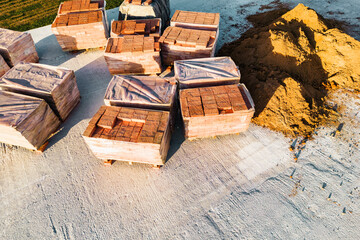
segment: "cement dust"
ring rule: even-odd
[[[249,89],[256,104],[256,111],[253,122],[257,124],[283,133],[289,136],[304,135],[311,135],[315,128],[320,124],[336,119],[337,111],[326,105],[327,97],[330,92],[340,88],[346,88],[360,90],[360,42],[333,26],[333,22],[325,20],[313,10],[300,3],[298,6],[291,10],[282,9],[248,17],[249,21],[253,22],[254,27],[245,33],[240,39],[226,45],[219,51],[219,55],[229,55],[239,65],[242,76],[242,81]]]

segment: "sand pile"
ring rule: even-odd
[[[329,91],[339,88],[348,88],[360,90],[360,42],[336,28],[332,27],[331,23],[320,16],[313,10],[300,3],[298,6],[284,14],[284,9],[250,17],[249,20],[253,22],[255,27],[246,32],[240,39],[224,46],[220,51],[218,55],[230,55],[239,66],[242,74],[242,80],[248,87],[255,101],[256,111],[254,122],[259,125],[264,126],[291,136],[311,134],[316,126],[336,113],[324,105]]]

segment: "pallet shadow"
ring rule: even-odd
[[[85,119],[90,119],[104,103],[103,99],[107,86],[113,76],[108,72],[106,64],[102,56],[95,60],[76,71],[75,72],[77,83],[80,93],[81,98],[80,102],[74,109],[66,120],[61,126],[61,130],[51,138],[49,139],[49,143],[48,147],[51,147],[67,135],[72,128]],[[85,128],[80,131],[81,135]]]

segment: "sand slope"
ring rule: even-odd
[[[242,80],[249,88],[257,107],[255,123],[292,136],[312,134],[313,130],[320,124],[337,113],[327,107],[325,103],[328,92],[340,88],[347,88],[360,90],[360,42],[336,28],[331,28],[331,24],[326,21],[313,10],[300,3],[299,5],[274,20],[283,10],[277,10],[261,18],[249,18],[255,22],[257,27],[248,31],[238,40],[224,46],[220,51],[220,55],[230,55],[239,66],[243,75]]]

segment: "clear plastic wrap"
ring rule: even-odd
[[[240,72],[237,67],[233,61],[230,57],[216,57],[212,58],[206,58],[186,60],[175,61],[174,65],[175,77],[177,81],[179,81],[180,88],[185,88],[205,86],[213,86],[227,84],[235,84],[239,83],[241,76]]]

